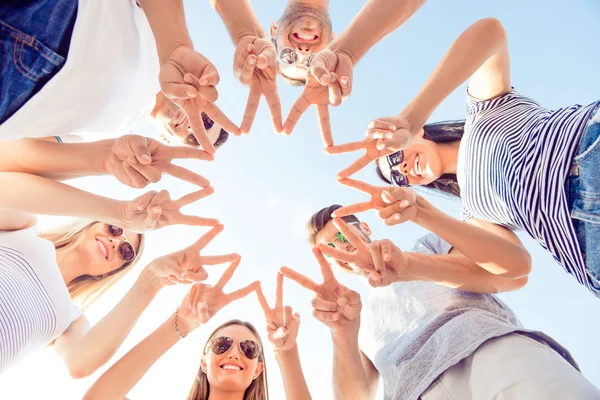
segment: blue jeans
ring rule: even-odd
[[[0,124],[7,120],[47,83],[62,68],[65,63],[77,14],[78,0],[4,0],[0,5]]]
[[[591,118],[582,137],[572,165],[571,174],[568,178],[568,196],[572,219],[581,251],[584,255],[588,279],[596,296],[600,297],[600,108],[597,107],[595,113]]]

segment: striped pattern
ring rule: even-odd
[[[463,220],[478,218],[501,225],[512,230],[525,230],[553,255],[560,264],[582,284],[589,288],[583,256],[580,251],[570,216],[565,188],[566,179],[582,133],[597,104],[585,106],[576,105],[555,110],[544,109],[534,101],[521,95],[514,91],[487,101],[478,101],[467,95],[467,119],[458,157],[457,176],[461,191]]]
[[[25,256],[18,251],[0,245],[0,374],[13,363],[25,355],[42,348],[54,337],[57,326],[57,317],[53,303],[46,289]]]

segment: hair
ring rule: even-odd
[[[108,289],[124,276],[131,266],[135,265],[140,258],[144,247],[144,235],[139,234],[139,244],[135,258],[131,261],[125,263],[120,267],[106,274],[100,276],[82,275],[69,282],[67,287],[72,299],[83,311]],[[71,223],[41,233],[40,237],[51,242],[56,250],[67,246],[78,239],[82,233],[88,230],[91,226],[99,221],[90,221],[79,219]]]
[[[206,342],[202,357],[204,361],[208,350],[207,345],[217,334],[221,330],[229,326],[236,325],[243,326],[250,330],[257,340],[260,347],[260,352],[258,358],[258,362],[263,362],[264,368],[260,375],[255,379],[245,391],[243,400],[268,400],[268,385],[266,367],[263,345],[257,330],[251,323],[235,319],[226,322],[215,329],[211,334]],[[210,392],[210,386],[207,375],[203,370],[201,364],[199,368],[193,384],[188,395],[187,400],[208,400]]]
[[[316,243],[316,235],[323,229],[324,229],[328,222],[333,221],[332,213],[338,209],[342,208],[342,206],[335,203],[334,205],[324,208],[312,215],[306,226],[309,238],[309,242],[314,246]],[[347,223],[360,223],[360,220],[354,215],[343,216],[341,219]]]
[[[439,143],[460,141],[464,133],[464,129],[465,121],[444,121],[436,123],[428,124],[423,127],[424,131],[424,139]],[[454,197],[461,197],[460,189],[457,181],[456,174],[444,174],[433,182],[422,186]],[[376,173],[380,179],[388,184],[392,183],[382,172],[379,166],[379,159],[375,163]]]
[[[224,129],[222,127],[218,138],[217,139],[213,144],[213,145],[215,148],[216,149],[220,148],[224,143],[226,143],[229,137],[229,133]]]

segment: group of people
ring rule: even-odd
[[[264,32],[248,0],[210,0],[234,42],[234,76],[250,88],[244,117],[239,127],[217,107],[219,74],[208,59],[194,50],[188,33],[182,0],[26,0],[9,0],[0,5],[0,181],[5,189],[0,192],[0,373],[34,352],[51,345],[75,378],[87,377],[109,362],[148,305],[165,285],[191,284],[189,292],[167,320],[103,373],[86,394],[85,399],[123,399],[158,359],[180,340],[209,321],[222,308],[255,292],[264,312],[269,343],[273,346],[288,399],[320,398],[305,382],[296,341],[301,317],[282,301],[284,277],[315,293],[312,315],[330,329],[333,346],[333,387],[336,399],[372,399],[382,380],[385,399],[600,399],[600,391],[584,378],[571,354],[548,335],[522,327],[517,315],[493,294],[526,286],[533,260],[514,232],[521,229],[538,241],[572,277],[600,298],[600,182],[600,102],[548,110],[511,87],[507,38],[501,23],[492,17],[475,22],[458,37],[415,98],[395,116],[372,120],[363,141],[334,145],[328,106],[339,106],[352,92],[353,66],[375,45],[416,13],[425,0],[369,0],[340,36],[333,33],[326,0],[289,0],[282,16]],[[369,201],[344,206],[334,205],[318,210],[308,221],[308,237],[324,280],[319,284],[287,266],[278,272],[274,308],[257,281],[228,293],[223,289],[241,263],[240,254],[205,255],[203,250],[224,228],[217,219],[181,213],[181,209],[214,193],[207,178],[172,162],[179,159],[211,161],[230,135],[249,134],[262,96],[267,100],[275,132],[289,135],[309,105],[315,105],[326,154],[338,154],[362,150],[366,153],[336,176],[340,183],[369,195]],[[269,396],[263,341],[252,323],[235,319],[218,326],[204,345],[198,370],[188,400],[266,400]],[[93,327],[88,324],[84,311],[141,258],[146,232],[179,224],[211,227],[193,245],[151,261],[117,305]],[[173,200],[167,191],[150,191],[127,202],[82,191],[62,181],[82,176],[111,175],[134,189],[158,182],[165,173],[195,186],[189,194]],[[412,220],[430,232],[407,253],[387,239],[373,241],[370,227],[356,215],[372,209],[390,227]],[[465,120],[426,123],[442,101],[469,79]],[[87,134],[128,132],[141,117],[154,121],[163,133],[156,139],[131,134],[91,142]],[[462,221],[442,213],[421,195],[428,191],[439,191],[462,201]],[[277,75],[290,84],[305,87],[284,121],[277,89]],[[338,282],[332,268],[355,275],[375,289],[364,304],[359,294]],[[45,233],[39,230],[35,214],[77,217],[74,223]],[[350,177],[373,162],[383,186],[375,186]],[[205,265],[230,264],[214,286],[202,283],[208,276]]]

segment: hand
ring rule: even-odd
[[[144,273],[149,275],[149,279],[159,288],[176,284],[185,284],[203,281],[209,276],[203,266],[210,265],[216,265],[237,260],[241,257],[234,253],[225,255],[213,256],[201,256],[201,251],[224,229],[223,225],[217,225],[201,237],[193,244],[184,249],[158,258],[153,261],[144,269]]]
[[[271,309],[260,285],[256,289],[257,296],[260,304],[264,312],[267,323],[268,340],[272,343],[275,351],[288,351],[295,348],[300,322],[300,317],[298,313],[294,313],[290,306],[283,307],[283,275],[278,272],[277,281],[275,307]]]
[[[396,187],[392,186],[382,187],[376,187],[364,182],[348,178],[338,181],[344,185],[358,190],[370,195],[371,199],[366,202],[362,202],[343,207],[332,212],[334,217],[342,217],[370,210],[377,210],[379,216],[385,224],[391,226],[415,219],[418,215],[418,196],[413,190],[405,187]]]
[[[335,278],[330,266],[319,249],[313,248],[313,253],[320,266],[323,279],[323,283],[318,284],[307,277],[293,270],[286,267],[281,267],[281,272],[285,277],[295,281],[304,287],[312,291],[318,295],[312,300],[313,309],[313,316],[334,331],[339,333],[349,329],[353,329],[357,330],[360,323],[359,318],[360,312],[362,308],[362,304],[358,293],[340,284]]]
[[[331,80],[331,73],[334,73],[339,79],[339,83],[342,101],[346,100],[350,95],[352,90],[353,70],[353,63],[351,58],[347,54],[336,49],[332,49],[326,48],[315,55],[311,63],[311,67],[308,73],[315,77],[318,82],[325,86],[329,84]],[[334,105],[339,105],[339,99],[335,99],[332,103]]]
[[[166,146],[156,140],[137,135],[125,135],[115,140],[104,158],[104,170],[115,177],[122,183],[135,188],[143,188],[151,182],[155,183],[159,181],[164,173],[168,174],[201,187],[207,187],[211,184],[203,177],[185,168],[172,164],[173,159],[179,158],[205,160],[212,161],[214,157],[202,150],[183,146]]]
[[[335,259],[353,264],[365,271],[373,271],[374,266],[368,243],[363,240],[354,229],[350,228],[347,223],[340,218],[334,218],[332,221],[335,227],[343,234],[355,250],[352,252],[343,251],[323,243],[318,244],[319,249],[323,253],[330,256]]]
[[[411,267],[410,260],[403,252],[388,239],[378,241],[373,241],[369,246],[376,272],[369,273],[369,284],[373,287],[378,287],[387,286],[395,282],[404,281],[409,281],[415,279],[409,275]]]
[[[239,264],[241,259],[239,258],[232,262],[214,287],[206,284],[194,284],[190,290],[189,294],[182,304],[180,310],[182,319],[184,319],[192,329],[206,323],[221,309],[232,302],[243,298],[255,290],[261,284],[258,280],[242,288],[227,294],[223,292],[223,288],[231,278]]]
[[[246,134],[250,132],[260,101],[260,97],[264,95],[270,110],[274,130],[279,134],[282,129],[282,115],[280,99],[277,91],[276,76],[276,51],[274,46],[268,38],[261,38],[257,36],[249,35],[238,41],[234,57],[234,75],[244,84],[250,86],[250,92],[241,127],[241,133]]]
[[[218,107],[213,104],[218,99],[218,93],[215,87],[219,82],[219,75],[213,64],[201,54],[194,51],[190,46],[181,46],[174,49],[166,60],[161,66],[159,76],[160,87],[163,93],[186,112],[192,132],[204,150],[211,154],[215,154],[215,149],[205,131],[201,116],[202,110],[214,121],[220,125],[227,131],[235,135],[239,135],[239,129]]]
[[[151,191],[133,200],[122,202],[118,225],[123,228],[132,230],[141,233],[151,230],[158,229],[171,225],[183,224],[193,226],[216,226],[219,222],[215,219],[182,214],[180,210],[183,207],[214,193],[214,188],[208,187],[188,194],[175,201],[170,199],[169,191],[164,190],[159,192]]]

